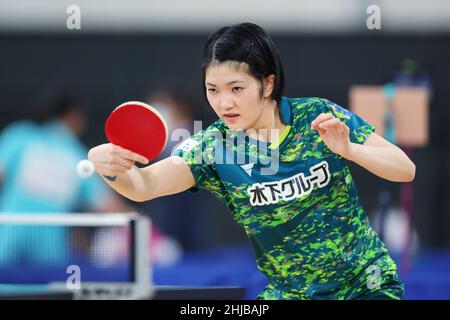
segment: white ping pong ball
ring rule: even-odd
[[[76,169],[78,175],[82,178],[87,178],[91,176],[94,173],[95,169],[94,165],[91,161],[87,160],[82,160],[78,162]]]

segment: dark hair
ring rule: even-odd
[[[65,90],[49,89],[42,92],[38,97],[35,103],[31,109],[31,118],[34,122],[39,123],[43,123],[47,121],[62,117],[69,112],[73,110],[79,110],[84,112],[83,102],[74,94]]]
[[[221,28],[210,35],[205,45],[203,52],[202,74],[203,84],[204,86],[206,69],[211,63],[228,61],[243,62],[248,64],[250,74],[262,83],[264,78],[272,74],[276,76],[271,98],[279,103],[284,90],[284,72],[282,63],[278,52],[270,36],[260,27],[255,24],[247,22]]]

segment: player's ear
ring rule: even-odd
[[[274,87],[275,80],[275,76],[276,75],[272,74],[263,79],[263,83],[264,85],[263,90],[263,94],[264,98],[269,98],[272,94]]]

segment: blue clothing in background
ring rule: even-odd
[[[36,124],[30,121],[22,121],[11,124],[4,129],[0,137],[0,169],[2,180],[0,198],[0,214],[43,213],[50,214],[69,213],[85,208],[97,208],[103,199],[107,191],[105,186],[95,174],[85,180],[78,176],[76,170],[77,163],[86,157],[87,151],[78,139],[62,122],[54,121],[41,125]],[[17,263],[25,259],[37,263],[47,262],[52,263],[63,262],[64,255],[67,250],[68,237],[65,228],[48,226],[44,227],[28,226],[0,225],[0,263]]]

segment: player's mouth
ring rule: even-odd
[[[238,119],[240,115],[236,113],[227,113],[223,115],[224,119],[228,121],[234,121]]]

